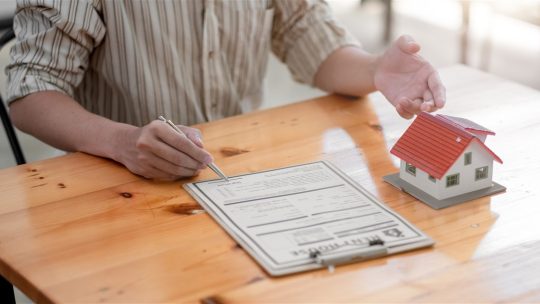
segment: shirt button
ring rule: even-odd
[[[214,57],[214,51],[210,51],[208,54],[208,57],[211,59],[215,58]]]
[[[217,107],[217,103],[212,103],[211,106],[211,107],[214,111]]]

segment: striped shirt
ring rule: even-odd
[[[343,46],[357,44],[356,39],[334,20],[326,3],[321,0],[84,0],[18,0],[14,26],[17,40],[11,51],[11,63],[6,69],[8,76],[8,103],[38,91],[59,91],[72,97],[89,111],[113,120],[139,126],[145,125],[160,115],[165,115],[179,124],[190,125],[243,113],[257,108],[262,100],[262,85],[270,50],[287,65],[295,80],[313,85],[314,76],[319,66],[331,52]]]

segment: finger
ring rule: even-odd
[[[199,147],[194,143],[184,134],[179,134],[170,128],[165,128],[166,126],[164,124],[164,128],[160,128],[157,135],[163,141],[175,149],[184,153],[195,160],[201,163],[206,165],[213,162],[213,158],[208,152],[203,149]]]
[[[418,98],[412,100],[406,97],[403,97],[400,101],[400,103],[399,103],[402,107],[402,109],[412,114],[417,114],[421,112],[422,99]]]
[[[140,149],[147,151],[147,153],[140,155],[139,163],[144,162],[148,160],[148,154],[155,155],[160,158],[171,163],[173,165],[180,166],[195,170],[198,169],[203,168],[207,165],[194,159],[163,141],[158,135],[163,129],[165,126],[165,130],[173,133],[172,137],[173,137],[177,140],[189,141],[183,133],[180,134],[162,123],[152,123],[151,129],[152,131],[152,136],[145,136],[146,140],[142,141],[139,145]]]
[[[157,181],[172,182],[177,180],[180,178],[174,177],[159,177],[155,178],[151,178],[155,181]]]
[[[415,114],[410,113],[405,110],[399,105],[397,105],[396,108],[397,111],[400,116],[406,119],[410,119],[415,116],[413,115]]]
[[[445,105],[446,99],[446,90],[440,79],[439,74],[435,71],[432,72],[428,79],[428,86],[433,96],[434,104],[437,108],[441,108]]]
[[[150,165],[147,165],[131,170],[134,173],[147,179],[156,179],[156,178],[160,179],[170,177],[170,175],[166,174],[163,172]]]
[[[399,49],[408,54],[414,54],[420,51],[420,45],[409,35],[402,35],[402,36],[398,38],[397,42]]]
[[[433,96],[431,92],[432,91],[426,90],[424,93],[423,99],[424,99],[420,109],[422,110],[420,111],[432,112],[436,110],[436,108],[434,104]]]
[[[132,171],[147,178],[171,179],[169,178],[178,179],[179,177],[192,176],[197,169],[191,169],[176,165],[155,155],[154,153],[148,151],[144,153],[140,153],[137,158],[138,169]]]
[[[176,176],[168,175],[161,175],[157,177],[152,178],[153,180],[164,181],[175,181],[181,178],[187,177],[191,177],[196,176],[200,174],[200,170],[196,170],[193,175],[180,177]]]
[[[162,159],[171,163],[171,165],[184,167],[190,169],[195,170],[205,167],[204,164],[190,157],[184,153],[160,141],[156,141],[156,144],[153,145],[151,152]]]
[[[156,175],[151,178],[152,180],[161,181],[175,181],[179,179],[181,177],[170,175],[168,173],[161,171],[158,169],[153,167],[153,169],[160,173]]]
[[[406,104],[410,101],[406,98],[403,98],[397,103],[396,108],[397,111],[400,116],[406,119],[411,119],[414,115],[405,109],[404,104]]]
[[[183,126],[178,126],[191,141],[195,143],[198,147],[203,148],[202,135],[199,129]]]
[[[173,176],[165,172],[161,171],[158,169],[153,167],[153,171],[154,170],[159,173],[154,174],[150,179],[154,180],[163,181],[174,181],[180,178],[176,176]]]
[[[163,176],[168,177],[180,178],[183,177],[193,176],[198,169],[192,169],[181,166],[176,165],[161,158],[156,156],[153,158],[148,160],[154,168],[162,172],[163,172]]]

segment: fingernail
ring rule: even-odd
[[[407,43],[415,42],[414,41],[413,39],[412,36],[409,35],[405,35],[403,36]]]
[[[210,155],[209,155],[205,157],[204,162],[205,164],[209,164],[213,162],[214,161],[212,156]]]

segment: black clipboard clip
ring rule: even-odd
[[[322,253],[318,251],[311,252],[309,256],[310,258],[314,259],[315,263],[328,268],[329,272],[333,273],[335,266],[340,265],[347,264],[370,259],[387,255],[388,253],[388,249],[385,245],[384,241],[378,238],[369,241],[368,245],[352,252],[348,252],[336,253],[329,252]]]

